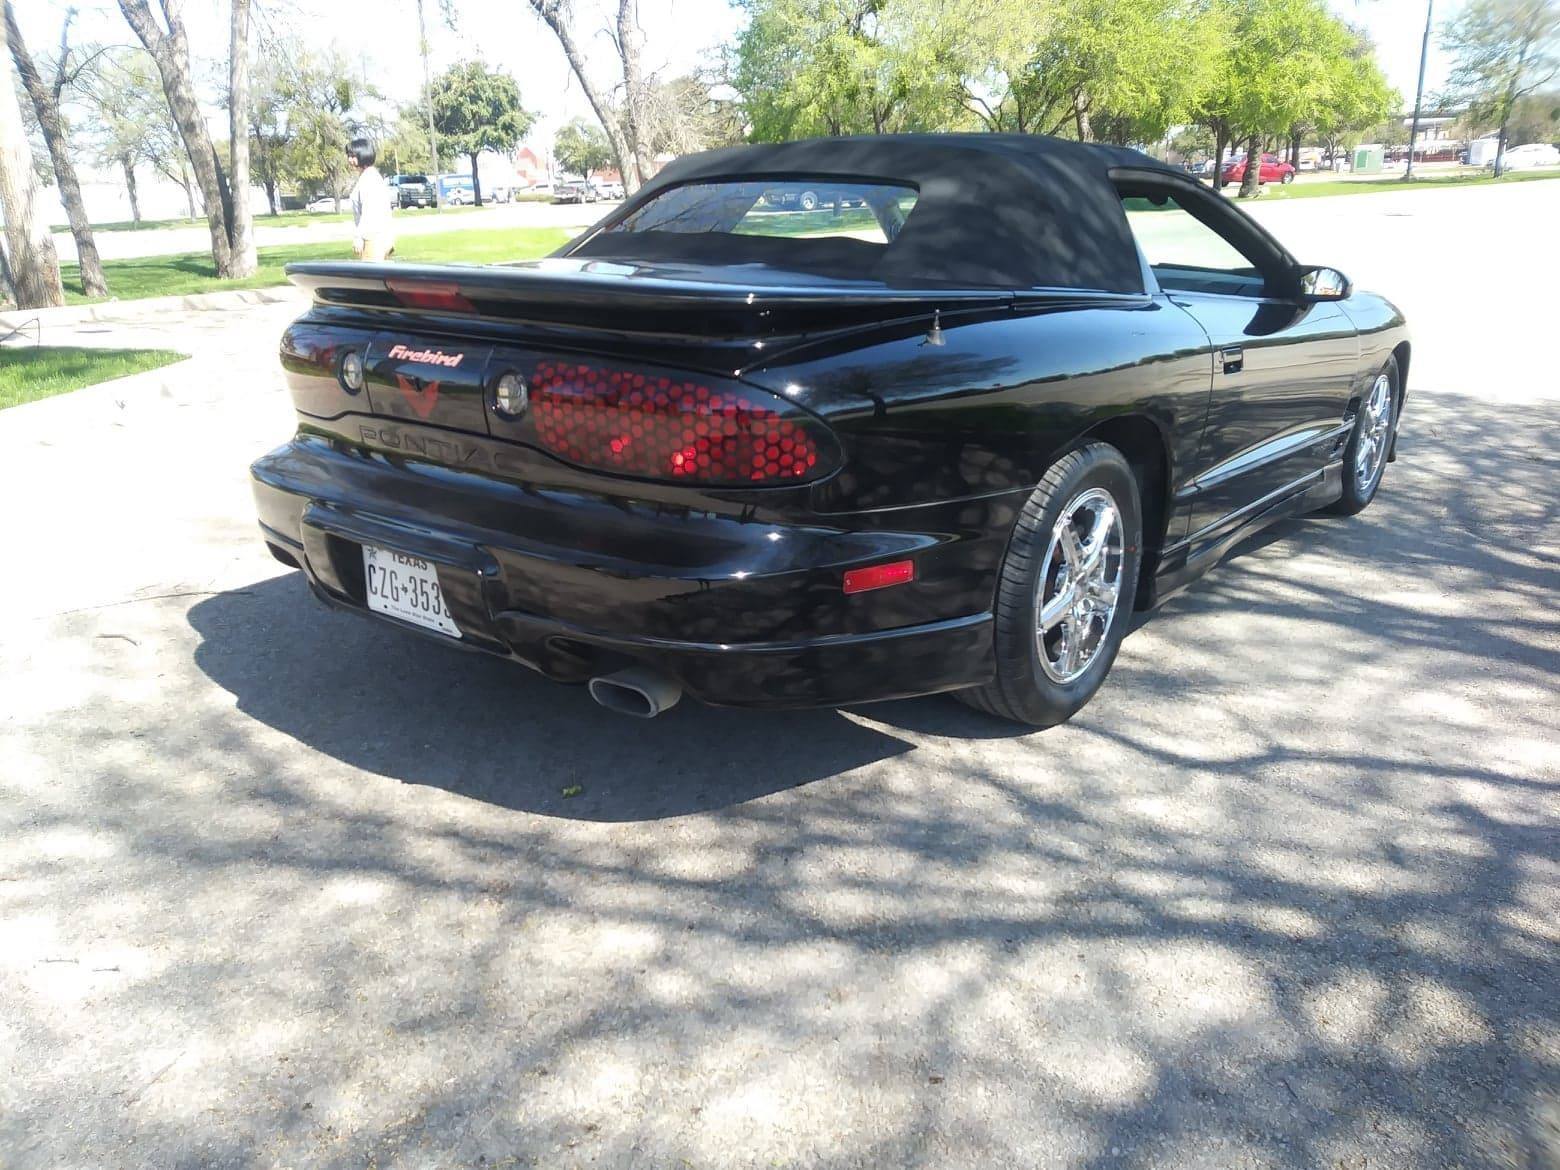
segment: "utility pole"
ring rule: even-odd
[[[442,187],[439,181],[438,154],[437,138],[434,121],[429,54],[429,43],[427,38],[424,11],[424,0],[417,0],[420,46],[424,75],[426,107],[430,145],[430,167],[432,172],[429,176],[434,189],[435,207],[442,207]]]
[[[1427,0],[1425,25],[1423,37],[1409,147],[1407,166],[1404,177],[1405,182],[1413,178],[1414,152],[1419,127],[1429,42],[1432,28],[1433,0]]]

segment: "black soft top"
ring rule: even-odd
[[[1152,171],[1184,178],[1181,173],[1135,150],[1029,135],[996,134],[920,134],[812,139],[779,144],[738,146],[687,156],[668,164],[606,227],[673,186],[712,180],[805,179],[908,184],[918,189],[917,201],[896,240],[871,252],[868,272],[859,268],[864,257],[859,240],[808,241],[810,251],[821,256],[832,246],[861,277],[896,286],[946,286],[1010,288],[1057,287],[1136,293],[1145,290],[1139,256],[1111,176],[1119,170]],[[635,233],[608,230],[588,236],[571,250],[573,255],[665,260],[668,247],[702,251],[715,241],[638,239]],[[781,242],[745,239],[741,246],[761,249]],[[758,254],[733,259],[765,262]]]

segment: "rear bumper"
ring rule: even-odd
[[[431,638],[512,659],[560,682],[579,682],[632,665],[648,666],[674,679],[691,695],[714,705],[788,707],[847,704],[939,692],[982,683],[993,675],[991,599],[1013,505],[1003,498],[836,518],[852,526],[779,524],[560,495],[370,456],[315,439],[300,438],[259,460],[252,471],[263,536],[278,555],[302,568],[315,595],[332,607],[366,614],[361,549],[366,542],[424,557],[437,563],[442,593],[464,636],[457,641],[407,625]],[[902,557],[917,560],[917,582],[873,593],[844,596],[839,584],[845,568]]]

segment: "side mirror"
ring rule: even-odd
[[[1353,290],[1349,279],[1336,269],[1324,266],[1300,267],[1296,272],[1301,299],[1309,303],[1341,300],[1347,298]]]

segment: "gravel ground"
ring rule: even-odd
[[[56,331],[52,338],[180,339],[196,356],[141,387],[111,385],[0,413],[7,568],[0,580],[0,1157],[3,1166],[634,1167],[1560,1167],[1560,618],[1560,394],[1552,358],[1555,189],[1512,188],[1296,202],[1258,210],[1308,260],[1336,263],[1407,307],[1418,339],[1399,460],[1362,517],[1286,522],[1139,625],[1097,701],[1067,727],[1026,735],[943,698],[776,716],[682,706],[648,725],[605,714],[577,690],[323,610],[259,547],[244,466],[289,429],[272,355],[287,306]]]

